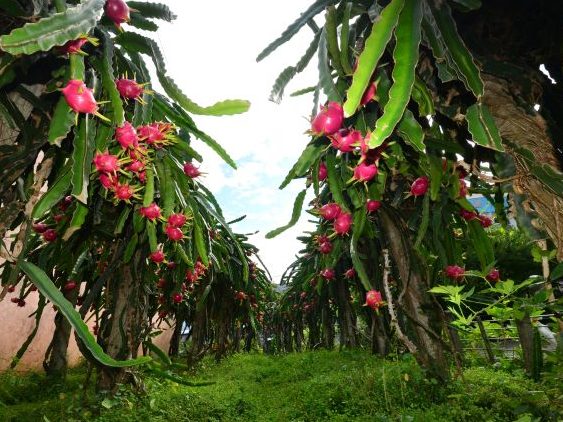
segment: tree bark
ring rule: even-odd
[[[344,280],[340,279],[335,282],[335,286],[337,294],[338,306],[338,320],[340,331],[340,348],[353,348],[357,346],[356,325],[356,320],[354,312],[349,301],[350,292],[347,285]]]
[[[200,310],[196,310],[194,320],[192,324],[192,342],[188,354],[187,358],[187,362],[188,366],[192,366],[200,359],[202,351],[204,347],[205,335],[207,324],[207,309],[203,305]]]
[[[72,329],[71,325],[66,318],[58,311],[55,317],[55,328],[52,340],[47,349],[43,365],[46,374],[51,378],[64,380],[68,369],[67,354],[68,346]],[[79,293],[79,287],[64,293],[65,298],[74,306],[76,303]]]
[[[533,370],[533,358],[534,340],[534,336],[533,327],[529,315],[525,315],[522,319],[517,319],[516,322],[519,339],[523,354],[525,368],[528,375],[531,375]]]
[[[334,323],[328,304],[322,307],[322,315],[321,320],[322,318],[323,336],[323,346],[327,349],[332,349],[334,346],[334,339],[335,335],[334,330]]]
[[[302,319],[299,317],[294,324],[294,331],[296,349],[297,353],[302,351],[303,337],[303,326]]]
[[[399,273],[404,296],[402,292],[404,305],[411,317],[415,319],[412,330],[416,337],[414,342],[418,351],[415,356],[420,365],[428,370],[430,374],[442,381],[447,381],[449,377],[449,366],[442,343],[427,331],[431,330],[439,335],[442,330],[439,314],[428,292],[429,288],[425,275],[421,270],[421,264],[415,254],[414,248],[405,225],[400,216],[396,214],[391,215],[389,209],[385,209],[380,213],[383,232],[390,248],[391,255]]]
[[[101,327],[106,353],[117,360],[123,360],[136,357],[142,340],[141,336],[143,323],[147,319],[144,314],[146,310],[144,293],[138,282],[134,277],[133,270],[130,265],[124,265],[116,277],[111,280],[108,298],[110,302],[108,307],[111,311],[105,327]],[[97,388],[102,391],[113,391],[118,383],[127,382],[131,380],[128,370],[121,368],[113,368],[102,366],[99,369]]]

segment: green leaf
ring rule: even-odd
[[[131,18],[128,23],[128,24],[136,28],[143,29],[141,30],[156,32],[159,28],[159,27],[156,23],[137,14],[133,14],[132,16],[131,14]]]
[[[72,189],[71,194],[79,201],[84,204],[87,204],[89,178],[94,149],[92,144],[93,138],[92,134],[87,132],[93,130],[93,125],[89,125],[88,116],[85,116],[81,121],[75,132],[73,144],[72,161]]]
[[[147,347],[147,349],[151,352],[163,363],[168,366],[172,365],[172,362],[169,356],[162,350],[153,343],[150,341],[146,341],[142,343]]]
[[[103,54],[100,63],[100,74],[102,82],[102,85],[108,96],[111,103],[113,115],[112,121],[118,126],[122,126],[125,120],[123,104],[121,97],[116,87],[113,66],[113,42],[105,32],[102,32],[103,36]]]
[[[149,242],[149,246],[151,251],[156,251],[158,248],[158,244],[156,230],[156,225],[155,223],[151,221],[147,221],[146,224],[146,229]]]
[[[123,257],[123,261],[124,263],[128,263],[131,259],[133,255],[136,250],[139,238],[138,234],[136,232],[131,238],[128,243],[124,252]]]
[[[372,285],[362,260],[357,250],[359,241],[363,233],[366,221],[366,214],[365,209],[361,208],[354,213],[353,221],[352,236],[350,244],[350,254],[352,261],[354,267],[365,290],[368,291],[372,289]]]
[[[423,201],[422,218],[414,245],[415,248],[418,249],[424,238],[429,224],[430,215],[429,214],[430,204],[430,200],[429,195],[425,195]]]
[[[71,110],[63,95],[59,99],[55,108],[49,129],[48,138],[49,143],[60,146],[62,141],[66,138],[71,129],[75,123],[75,118],[76,114]]]
[[[468,231],[469,237],[481,265],[481,270],[486,271],[490,265],[494,262],[494,251],[488,235],[481,225],[479,221],[473,220],[468,223]]]
[[[439,31],[436,36],[439,37],[447,48],[447,53],[452,59],[457,71],[458,76],[468,89],[478,98],[482,96],[484,91],[484,85],[481,79],[479,69],[475,63],[471,54],[463,42],[458,32],[448,3],[444,1],[427,2],[431,10],[436,26],[431,29]]]
[[[336,4],[339,0],[316,0],[306,11],[301,14],[299,18],[288,27],[281,35],[281,36],[270,44],[257,56],[256,61],[258,62],[262,60],[283,44],[288,41],[311,19],[324,10],[326,6]]]
[[[435,110],[433,100],[430,92],[423,81],[416,77],[413,87],[412,93],[412,97],[418,105],[420,117],[425,117],[429,115],[433,116],[435,114]]]
[[[69,226],[65,232],[63,238],[64,241],[67,241],[74,233],[80,229],[85,222],[87,216],[89,212],[89,208],[85,205],[83,203],[77,202],[76,209],[74,210],[72,218]]]
[[[344,190],[342,180],[341,173],[337,172],[336,165],[336,156],[330,152],[326,157],[327,177],[329,188],[332,195],[334,201],[340,205],[344,210],[348,210],[347,204],[344,198],[343,193]]]
[[[311,60],[318,48],[322,31],[318,31],[303,56],[295,66],[290,66],[284,69],[277,78],[270,94],[270,101],[277,103],[281,102],[285,89],[288,84],[296,75],[304,70]]]
[[[292,227],[297,223],[301,214],[302,209],[306,193],[306,188],[298,194],[294,203],[292,214],[291,218],[288,224],[271,231],[267,233],[265,237],[268,239],[274,238],[283,232]]]
[[[63,95],[61,95],[55,108],[48,132],[48,139],[49,143],[60,146],[62,141],[66,138],[68,134],[76,122],[76,113],[72,111]],[[77,55],[71,55],[70,64],[67,70],[66,79],[75,79],[84,80],[85,67],[83,56]]]
[[[392,74],[393,84],[389,92],[389,99],[384,108],[383,114],[377,121],[369,142],[370,148],[378,147],[391,135],[395,127],[403,115],[411,96],[412,89],[415,79],[415,68],[418,61],[419,46],[421,37],[422,2],[415,0],[405,0],[405,5],[400,14],[398,23],[395,32],[396,43],[393,54],[393,58],[395,63]]]
[[[326,37],[327,35],[325,29],[323,28],[319,44],[318,53],[319,84],[329,101],[334,101],[341,102],[342,98],[335,85],[331,72],[328,61],[327,41]]]
[[[147,2],[133,1],[128,1],[127,4],[131,9],[135,9],[131,16],[134,17],[137,13],[137,12],[145,18],[155,18],[168,21],[169,22],[176,19],[177,16],[173,13],[167,5],[160,3]]]
[[[156,68],[156,70],[165,74],[166,72],[164,57],[157,43],[153,40],[134,32],[123,32],[114,37],[114,42],[123,46],[126,50],[144,54],[150,57]]]
[[[175,186],[173,177],[168,160],[155,160],[155,164],[159,182],[159,191],[164,217],[168,217],[174,210],[175,200]]]
[[[68,301],[43,270],[30,262],[19,260],[18,265],[19,267],[37,287],[43,296],[50,300],[58,308],[62,315],[67,319],[86,348],[91,352],[93,357],[105,366],[114,367],[128,367],[143,364],[151,361],[151,357],[144,357],[123,361],[117,361],[105,353],[90,332],[80,315]]]
[[[125,206],[122,211],[117,221],[117,222],[116,226],[114,230],[114,235],[118,235],[122,233],[125,226],[125,224],[132,210],[132,208],[128,206]]]
[[[424,132],[421,126],[414,116],[410,110],[406,109],[401,120],[398,125],[397,130],[399,134],[405,141],[408,144],[418,151],[423,152],[425,151],[424,138]]]
[[[230,156],[227,152],[217,141],[207,134],[193,126],[194,127],[187,127],[186,130],[191,133],[203,142],[208,146],[233,169],[237,169],[236,163]]]
[[[342,26],[340,34],[340,62],[343,68],[344,72],[348,75],[353,73],[350,63],[349,54],[351,49],[349,45],[349,38],[350,28],[349,24],[350,20],[352,7],[354,5],[350,2],[345,3],[342,20]]]
[[[310,143],[305,149],[297,161],[287,175],[282,183],[279,187],[279,189],[284,189],[292,180],[296,178],[301,177],[307,173],[312,165],[316,162],[326,147],[326,146],[320,143]]]
[[[36,204],[32,213],[32,218],[37,219],[42,217],[52,209],[67,193],[71,185],[71,181],[72,173],[70,167],[70,163],[69,161],[61,171],[60,174],[53,184],[43,196],[39,200]]]
[[[430,169],[430,198],[434,201],[438,200],[438,195],[440,191],[443,175],[442,164],[442,160],[440,157],[432,155],[427,155]],[[455,192],[459,192],[459,188]]]
[[[337,16],[337,12],[335,6],[329,6],[326,10],[325,19],[326,17],[326,22],[324,28],[326,39],[327,49],[330,56],[333,67],[337,70],[338,74],[342,76],[344,75],[344,70],[341,64],[340,59],[341,57],[338,43],[337,26],[338,28]]]
[[[352,83],[347,93],[347,98],[343,105],[345,117],[348,117],[354,114],[360,103],[362,97],[371,80],[373,74],[379,61],[383,54],[386,46],[391,38],[393,30],[397,24],[400,13],[405,3],[405,0],[392,0],[383,10],[373,25],[371,32],[365,43],[364,49],[358,58],[358,62],[357,67],[353,75]]]
[[[550,276],[550,280],[559,280],[557,279],[563,278],[563,262],[560,262],[551,272]]]
[[[251,102],[244,100],[226,100],[218,102],[210,106],[203,107],[190,100],[180,89],[172,79],[161,72],[157,72],[158,78],[163,88],[170,98],[176,102],[188,112],[195,114],[215,116],[240,114],[248,111]]]
[[[478,9],[482,6],[481,0],[453,0],[454,5],[457,5],[465,12]]]
[[[491,114],[486,105],[477,103],[472,105],[467,109],[466,118],[468,125],[468,129],[472,136],[473,141],[479,145],[503,152],[504,148],[502,144],[502,140],[498,129]]]
[[[32,54],[38,51],[47,51],[56,46],[60,46],[66,43],[67,41],[76,39],[81,35],[87,33],[96,25],[102,14],[105,0],[86,0],[84,2],[61,13],[57,13],[53,15],[32,23],[28,23],[22,27],[14,29],[11,33],[0,37],[0,49],[13,55],[24,54]]]
[[[154,200],[154,170],[152,165],[147,166],[145,171],[146,175],[145,190],[143,198],[143,207],[148,207]]]
[[[202,261],[203,264],[207,266],[209,262],[208,252],[202,228],[203,222],[199,220],[199,216],[194,216],[193,225],[193,230],[194,240],[197,252]]]

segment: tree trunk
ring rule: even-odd
[[[528,375],[531,375],[533,370],[533,360],[534,340],[534,336],[533,327],[529,315],[526,314],[522,319],[517,319],[516,322],[519,339],[523,354],[525,368]]]
[[[383,357],[389,353],[389,344],[383,321],[383,316],[381,315],[377,316],[374,312],[371,315],[371,324],[370,331],[371,337],[371,350],[372,354],[377,354]]]
[[[207,309],[203,305],[200,310],[196,310],[193,323],[192,324],[192,341],[189,352],[188,351],[187,362],[188,366],[193,366],[200,358],[201,353],[204,347],[205,336],[205,332],[207,327]]]
[[[248,353],[252,350],[252,342],[255,335],[255,333],[250,324],[247,327],[247,333],[245,338],[245,342],[244,351]]]
[[[142,340],[142,333],[143,321],[146,321],[146,314],[145,293],[134,276],[132,266],[124,265],[118,275],[111,280],[108,296],[108,308],[111,312],[105,326],[101,327],[106,353],[117,360],[123,360],[136,357]],[[99,373],[97,386],[98,390],[107,391],[113,391],[118,383],[131,381],[130,374],[126,369],[101,366]]]
[[[349,301],[350,292],[348,286],[344,280],[340,279],[335,282],[338,305],[338,321],[340,332],[340,348],[353,348],[357,346],[356,325],[356,320],[354,312]]]
[[[284,348],[285,352],[289,353],[293,352],[293,338],[292,334],[293,330],[293,326],[291,322],[287,321],[283,326],[283,340]]]
[[[169,357],[177,357],[179,353],[179,348],[181,340],[182,333],[182,329],[184,324],[185,319],[185,315],[184,308],[181,308],[176,314],[176,322],[172,336],[170,340],[169,351]]]
[[[308,343],[309,350],[314,350],[319,346],[320,342],[320,331],[318,323],[316,318],[310,313],[307,316],[307,324],[309,328]]]
[[[233,331],[233,339],[232,350],[236,353],[240,352],[240,346],[242,334],[242,330],[240,321],[236,321],[235,324]]]
[[[297,353],[302,351],[303,337],[303,326],[302,319],[298,318],[296,322],[294,324],[294,329],[295,343]]]
[[[389,208],[380,213],[383,232],[390,248],[391,255],[399,273],[404,293],[403,301],[398,305],[403,305],[413,323],[412,331],[415,335],[414,342],[417,348],[415,359],[434,376],[440,380],[445,381],[449,379],[449,366],[444,352],[444,346],[439,337],[442,330],[441,319],[433,301],[428,292],[429,288],[425,275],[421,270],[421,264],[415,254],[414,248],[405,225],[400,216],[395,213],[391,216]]]
[[[66,318],[58,311],[55,317],[55,328],[52,340],[47,349],[43,365],[45,371],[48,376],[57,379],[65,380],[68,367],[67,357],[67,353],[72,327]],[[65,298],[74,306],[76,303],[79,293],[79,287],[69,291],[64,291]]]
[[[334,322],[328,304],[322,307],[322,314],[323,340],[323,346],[327,349],[332,349],[334,346],[334,339],[335,335],[334,328]]]

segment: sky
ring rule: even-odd
[[[202,181],[215,194],[228,221],[246,214],[246,219],[232,227],[238,233],[256,233],[249,240],[260,249],[260,255],[276,284],[301,247],[296,238],[302,231],[313,228],[304,214],[294,228],[271,240],[265,239],[265,233],[289,222],[295,196],[304,186],[304,180],[294,181],[282,191],[278,187],[291,167],[298,158],[309,139],[305,132],[309,127],[309,118],[312,108],[312,94],[299,97],[289,97],[289,93],[315,84],[317,80],[316,61],[312,61],[308,69],[295,77],[286,90],[286,95],[280,105],[270,102],[268,98],[275,79],[284,68],[297,62],[313,38],[313,32],[306,27],[287,44],[259,63],[255,59],[259,52],[275,38],[308,7],[308,1],[290,0],[274,2],[260,0],[199,2],[183,0],[169,0],[165,3],[177,14],[177,19],[171,24],[163,23],[155,36],[163,51],[169,75],[174,79],[188,97],[201,105],[209,105],[223,99],[237,98],[250,100],[251,106],[249,112],[240,115],[219,117],[193,116],[199,128],[217,140],[237,162],[238,170],[233,170],[199,140],[195,140],[193,145],[204,157],[201,169],[206,174]]]

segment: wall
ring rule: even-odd
[[[35,318],[30,316],[36,309],[39,297],[39,293],[31,293],[26,299],[26,307],[19,307],[9,300],[16,295],[19,290],[17,285],[15,293],[8,293],[0,303],[0,371],[7,369],[18,350],[35,327]],[[19,371],[42,370],[42,364],[46,350],[51,340],[54,329],[54,321],[55,313],[52,304],[48,304],[44,310],[38,331],[35,337],[15,370]],[[153,340],[157,346],[167,351],[172,332],[166,324],[162,324],[163,333]],[[71,366],[80,362],[81,357],[72,332],[68,352],[68,359]],[[94,321],[87,322],[90,327],[94,326]]]

